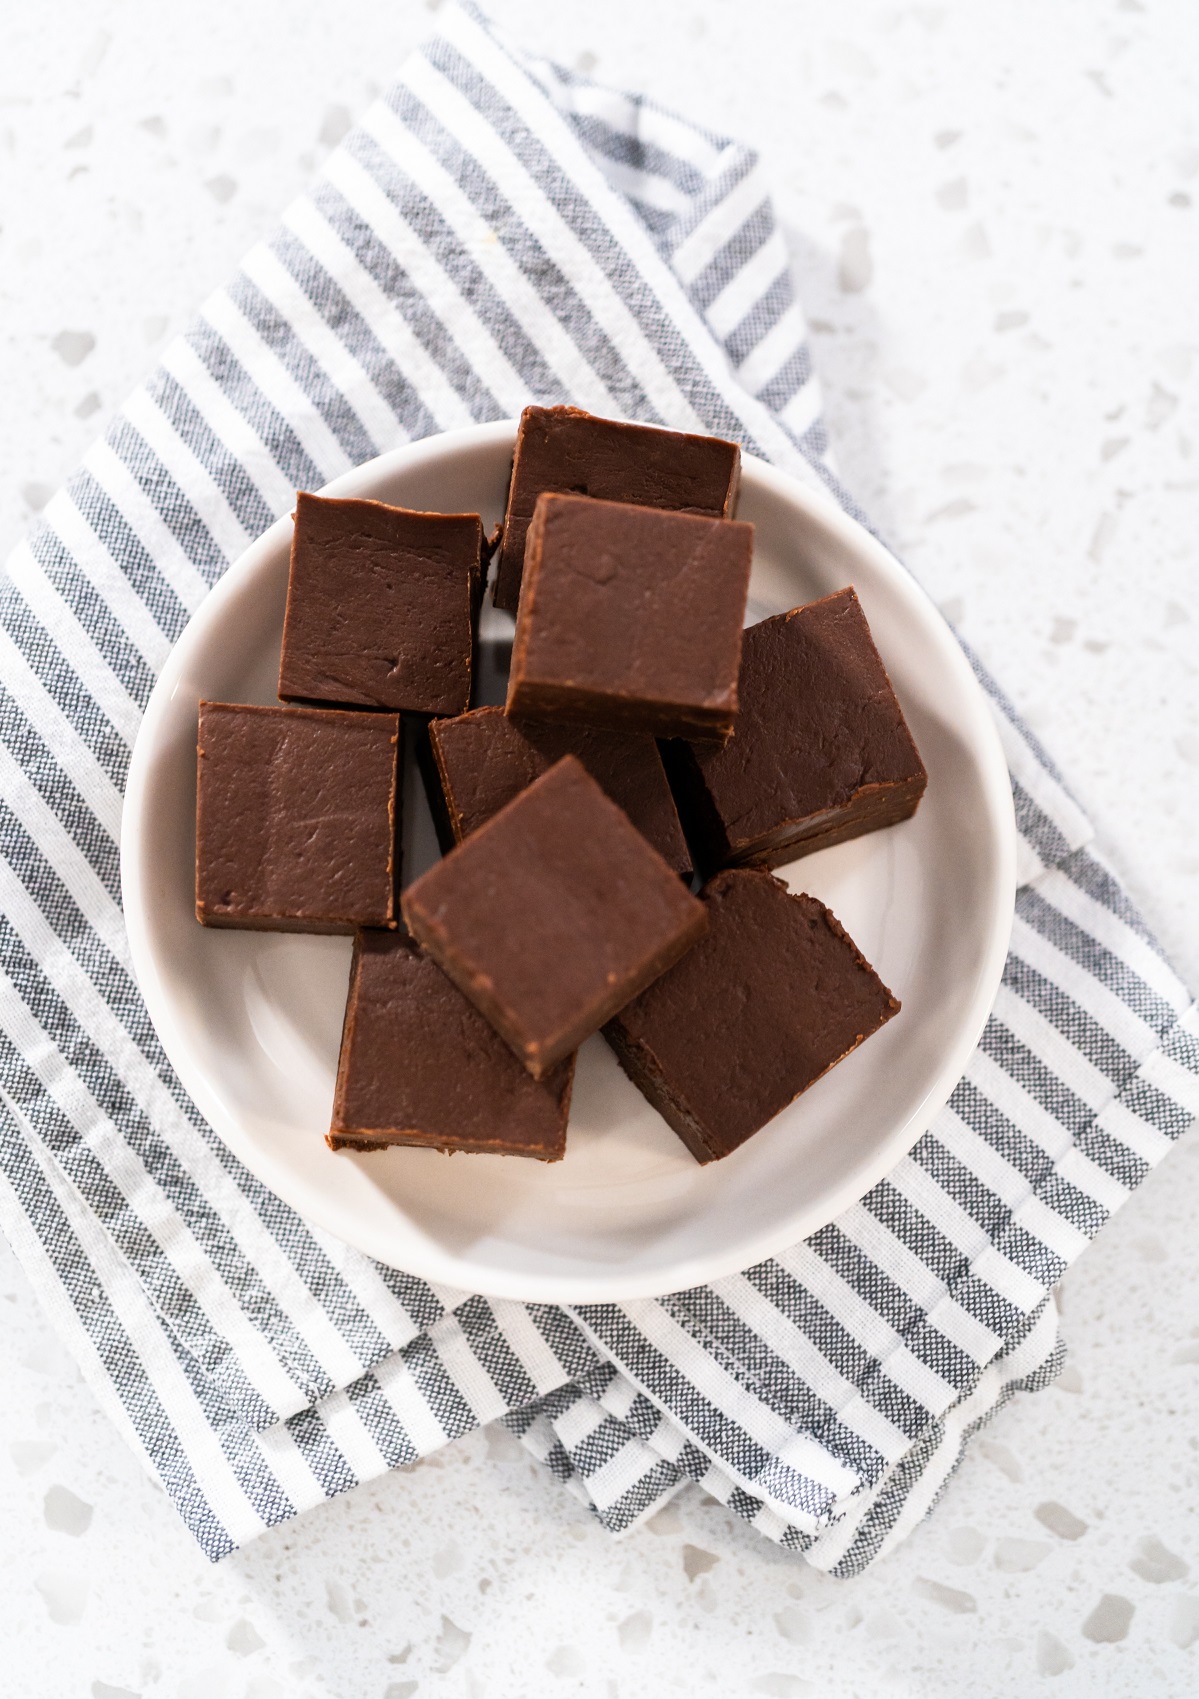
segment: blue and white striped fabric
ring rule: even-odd
[[[1021,832],[1022,880],[1011,956],[992,1020],[950,1105],[900,1168],[835,1223],[785,1255],[712,1286],[652,1302],[564,1309],[491,1302],[381,1268],[306,1224],[244,1171],[200,1120],[167,1066],[132,979],[119,902],[117,831],[128,754],[157,669],[209,586],[294,497],[382,450],[444,428],[513,414],[534,398],[730,436],[795,474],[836,487],[786,255],[753,154],[634,99],[595,88],[505,47],[470,7],[447,7],[441,32],[332,158],[322,178],[170,352],[15,556],[0,592],[0,1090],[3,1127],[0,1222],[93,1386],[213,1559],[300,1510],[501,1416],[612,1531],[627,1529],[686,1480],[696,1481],[769,1536],[835,1573],[852,1574],[904,1535],[933,1503],[969,1435],[1016,1389],[1043,1386],[1060,1364],[1050,1292],[1062,1271],[1166,1151],[1199,1106],[1199,1028],[1187,994],[1090,843],[1090,829],[1057,774],[990,683],[1012,770]]]

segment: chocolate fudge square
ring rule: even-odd
[[[662,750],[691,846],[705,872],[729,864],[771,867],[912,816],[926,788],[927,776],[853,587],[760,623],[744,632],[736,735],[725,745],[675,743]]]
[[[706,910],[573,756],[565,756],[408,888],[402,896],[402,914],[412,933],[495,1028],[534,1077],[542,1077],[691,946],[707,926]]]
[[[603,1029],[623,1068],[701,1164],[727,1156],[899,1011],[900,1007],[830,911],[810,895],[793,895],[774,876],[750,868],[720,872],[700,894],[710,922],[707,934],[682,960],[616,1015]]]
[[[199,710],[196,848],[196,914],[207,926],[324,933],[351,933],[361,926],[394,928],[396,918],[399,717],[393,715],[202,702]]]
[[[403,934],[367,930],[357,933],[328,1146],[372,1151],[390,1145],[428,1146],[443,1151],[508,1154],[555,1162],[563,1157],[574,1068],[574,1056],[562,1060],[543,1080],[535,1080],[486,1021],[426,953]]]
[[[732,518],[740,479],[739,445],[719,439],[598,418],[574,407],[526,407],[518,430],[493,601],[496,606],[516,612],[520,595],[526,538],[539,495],[545,492],[574,493],[657,508]]]
[[[465,712],[470,700],[474,623],[486,565],[486,543],[479,515],[414,512],[374,501],[327,498],[302,492],[297,497],[278,691],[282,700],[450,715]]]
[[[754,527],[743,523],[567,495],[542,495],[529,534],[506,706],[513,717],[560,719],[663,736],[724,739],[731,733],[738,706],[737,683]]]
[[[453,842],[460,842],[565,755],[575,754],[594,779],[678,874],[690,879],[690,857],[656,741],[648,736],[587,727],[514,720],[498,707],[482,707],[459,717],[434,721],[428,728],[438,794]]]

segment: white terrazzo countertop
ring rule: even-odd
[[[1184,974],[1199,985],[1198,386],[1199,10],[1188,0],[1009,0],[1002,7],[818,0],[490,0],[493,14],[561,60],[755,141],[768,158],[795,253],[845,480],[1004,683],[1072,779],[1108,850]],[[1014,1402],[976,1443],[930,1522],[860,1580],[839,1583],[812,1572],[691,1490],[624,1542],[614,1542],[501,1431],[487,1431],[279,1529],[213,1569],[98,1410],[10,1258],[0,1260],[0,1690],[16,1699],[524,1699],[524,1695],[659,1696],[1195,1695],[1199,1678],[1199,1145],[1192,1133],[1068,1276],[1062,1301],[1071,1363],[1054,1389]],[[57,0],[6,19],[0,70],[0,540],[5,550],[209,289],[221,282],[434,17],[414,0],[209,0],[203,7],[132,0]]]

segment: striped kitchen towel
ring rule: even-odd
[[[1015,936],[995,1012],[954,1098],[906,1161],[840,1219],[788,1253],[712,1286],[624,1306],[533,1307],[445,1290],[373,1263],[300,1219],[249,1175],[202,1123],[166,1063],[131,976],[120,906],[117,845],[122,786],[141,711],[169,648],[214,580],[294,498],[377,453],[444,428],[515,414],[532,399],[733,437],[792,473],[837,490],[786,253],[754,155],[634,98],[600,89],[508,48],[468,4],[439,12],[440,32],[332,157],[323,175],[140,389],[13,559],[0,606],[0,1221],[103,1404],[155,1472],[204,1551],[215,1558],[302,1509],[501,1416],[612,1531],[626,1529],[691,1479],[771,1537],[837,1574],[854,1573],[901,1537],[933,1503],[969,1436],[1016,1389],[1045,1385],[1061,1362],[1050,1292],[1064,1269],[1182,1131],[1199,1105],[1199,1029],[1187,994],[1090,841],[1090,828],[1050,763],[988,680],[1011,766],[1023,856]]]

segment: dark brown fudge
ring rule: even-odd
[[[281,699],[447,715],[465,712],[470,700],[474,619],[482,589],[487,547],[479,515],[414,512],[374,501],[325,498],[301,492],[297,497],[278,691]]]
[[[772,875],[747,868],[720,872],[700,895],[711,920],[707,934],[687,955],[607,1024],[605,1032],[625,1071],[702,1164],[732,1152],[899,1011],[900,1007],[829,910],[809,895],[794,896]]]
[[[609,500],[728,518],[734,513],[740,474],[740,450],[734,442],[597,418],[573,407],[526,407],[518,430],[494,596],[494,605],[514,612],[518,607],[527,533],[539,495],[545,492],[576,493]]]
[[[752,525],[569,495],[542,495],[530,530],[509,681],[507,711],[516,717],[561,719],[664,736],[723,739],[731,733],[738,706],[737,682],[753,539]]]
[[[443,1150],[517,1155],[555,1162],[563,1157],[574,1066],[573,1056],[562,1061],[541,1081],[533,1078],[483,1017],[427,955],[400,933],[363,931],[357,934],[328,1145],[332,1148],[377,1149],[390,1145],[417,1145]]]
[[[685,952],[706,929],[706,910],[573,756],[565,756],[402,894],[402,914],[413,934],[498,1031],[533,1075],[540,1078]]]
[[[199,921],[208,926],[349,934],[359,926],[394,927],[396,923],[399,716],[393,715],[202,702],[199,711],[196,848],[196,910]]]
[[[705,872],[729,864],[772,867],[913,815],[927,785],[927,776],[853,587],[762,622],[745,631],[739,685],[740,707],[736,735],[725,745],[675,743],[663,750],[687,834]]]
[[[690,878],[690,858],[656,742],[651,737],[580,726],[559,726],[544,722],[513,720],[499,707],[484,707],[457,718],[432,721],[429,731],[439,797],[443,801],[452,842],[460,842],[565,755],[574,754],[609,797],[623,809],[633,823],[679,875]]]

